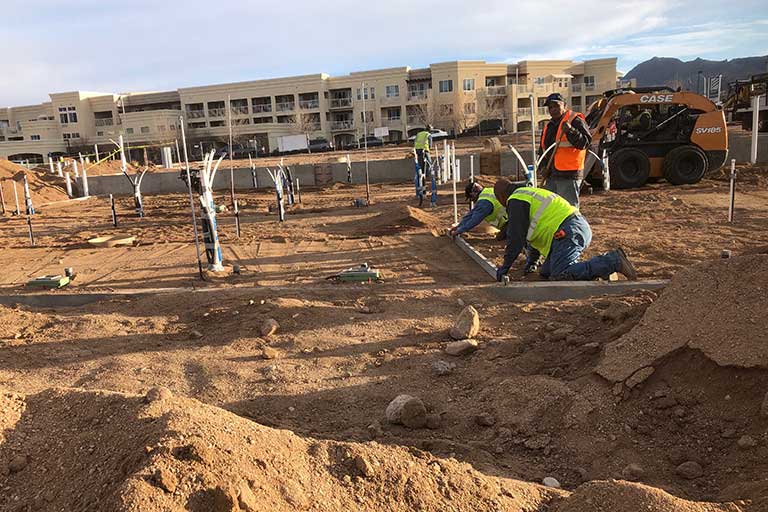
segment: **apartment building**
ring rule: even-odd
[[[626,85],[617,73],[615,57],[577,62],[565,60],[541,61],[524,61],[514,64],[498,64],[481,61],[458,61],[433,64],[423,70],[404,67],[358,72],[336,77],[320,74],[184,88],[175,91],[119,94],[77,91],[50,94],[51,101],[37,105],[0,108],[0,157],[20,160],[43,161],[49,156],[92,152],[94,144],[108,149],[120,134],[134,148],[173,142],[180,139],[180,127],[184,125],[192,157],[200,147],[224,146],[228,138],[230,120],[236,145],[274,150],[279,136],[305,133],[311,138],[324,138],[340,148],[352,144],[362,136],[386,128],[388,141],[402,141],[428,124],[457,134],[469,130],[490,132],[501,128],[510,132],[530,130],[533,122],[541,126],[549,117],[543,101],[552,92],[560,92],[575,110],[583,111],[606,90]]]

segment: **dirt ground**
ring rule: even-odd
[[[441,233],[453,220],[452,199],[444,188],[436,209],[417,210],[411,185],[373,185],[371,208],[353,208],[352,199],[365,197],[364,187],[343,185],[303,191],[302,203],[289,211],[285,224],[268,212],[272,194],[240,191],[242,234],[236,239],[232,214],[225,211],[219,218],[225,264],[241,264],[243,273],[202,283],[198,277],[187,196],[146,196],[147,217],[135,218],[130,197],[118,199],[119,227],[112,228],[108,203],[100,198],[42,207],[32,221],[37,247],[28,246],[26,218],[0,219],[1,294],[30,294],[23,284],[32,277],[73,267],[78,277],[63,293],[185,287],[196,291],[123,296],[83,306],[55,309],[0,305],[0,389],[4,389],[0,441],[0,510],[415,510],[696,511],[760,512],[768,509],[768,396],[765,323],[768,254],[768,193],[763,171],[743,171],[739,187],[734,224],[727,223],[727,183],[718,175],[686,188],[657,183],[644,189],[583,196],[582,211],[594,228],[592,254],[622,245],[636,263],[642,278],[675,278],[667,291],[559,302],[509,303],[489,290],[490,279]],[[454,319],[468,303],[480,313],[479,351],[458,358],[444,353]],[[385,407],[400,393],[422,398],[431,417],[429,428],[414,429],[386,423]],[[364,261],[383,271],[382,283],[340,284],[325,278]],[[134,247],[93,248],[87,239],[120,232],[138,237]],[[503,248],[488,235],[474,234],[470,242],[497,262]],[[142,397],[160,385],[174,395],[158,400]],[[564,491],[537,486],[546,476],[558,479]],[[264,335],[260,330],[268,318],[280,323],[276,334]],[[177,455],[189,443],[202,445],[203,455]],[[755,254],[720,261],[721,250]],[[79,485],[44,485],[51,480],[83,482]],[[260,508],[244,506],[251,492]],[[90,481],[104,492],[84,491]]]

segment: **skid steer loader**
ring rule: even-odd
[[[650,180],[663,178],[675,185],[698,183],[707,171],[719,169],[727,159],[728,137],[724,113],[712,102],[699,94],[676,91],[667,87],[612,89],[590,106],[586,119],[593,137],[592,151],[599,156],[608,155],[611,188],[624,189],[640,187]],[[590,158],[585,165],[587,179],[596,184],[603,180],[597,159]]]

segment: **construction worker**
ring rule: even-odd
[[[414,149],[416,153],[417,161],[421,172],[426,176],[427,170],[424,163],[429,161],[429,156],[431,144],[431,134],[432,126],[428,125],[421,131],[416,134],[414,142]]]
[[[464,215],[460,222],[449,229],[449,235],[453,238],[461,234],[472,230],[484,220],[499,231],[497,235],[497,240],[503,240],[506,233],[507,213],[505,208],[496,198],[492,187],[483,187],[480,183],[471,181],[465,186],[465,197],[470,201],[474,202],[474,207]]]
[[[583,114],[567,109],[565,101],[562,95],[558,93],[552,93],[546,99],[545,104],[548,108],[551,119],[545,126],[542,132],[540,143],[540,155],[544,153],[551,145],[556,144],[543,160],[542,165],[545,170],[543,174],[546,180],[545,188],[560,195],[577,209],[579,205],[579,191],[583,178],[584,164],[587,150],[591,144],[592,138]]]
[[[592,237],[590,226],[575,207],[558,195],[548,190],[525,186],[525,182],[513,182],[501,178],[494,186],[494,193],[499,203],[506,206],[508,218],[507,229],[507,243],[503,264],[497,271],[497,280],[501,281],[527,243],[546,258],[539,272],[542,278],[554,280],[592,280],[599,277],[606,279],[614,272],[619,272],[631,280],[637,279],[637,272],[621,248],[592,258],[584,262],[578,262],[579,257],[589,245]]]

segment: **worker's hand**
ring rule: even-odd
[[[565,121],[562,126],[563,126],[563,131],[566,132],[567,132],[571,131],[572,127],[570,123],[567,121]]]
[[[457,226],[452,226],[448,231],[448,235],[452,238],[450,239],[454,239],[458,236],[457,231]]]
[[[499,283],[500,282],[502,281],[504,276],[507,275],[508,271],[509,271],[510,267],[504,266],[502,266],[497,269],[496,275],[496,279]]]

